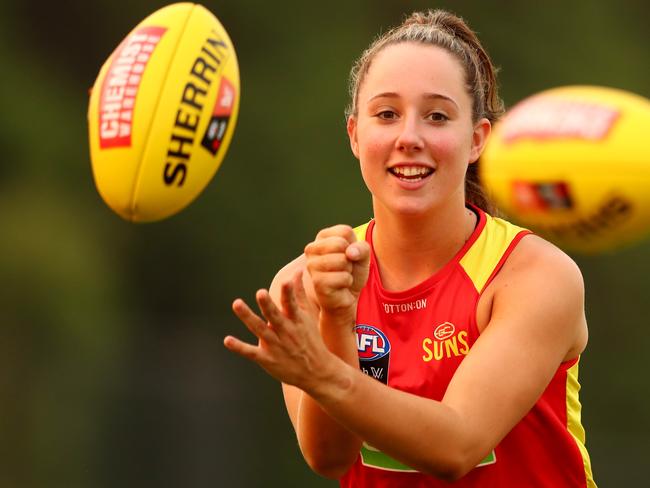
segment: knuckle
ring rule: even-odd
[[[341,290],[349,287],[352,283],[352,276],[350,273],[343,271],[332,271],[332,272],[322,274],[320,279],[314,280],[314,288],[317,294],[322,295],[331,296],[335,293]]]
[[[315,281],[314,282],[314,287],[315,291],[319,294],[326,294],[329,290],[330,289],[329,285],[324,282],[324,280],[317,280]]]
[[[339,289],[344,289],[349,288],[349,287],[351,283],[351,275],[348,273],[339,273],[336,278],[336,287]]]
[[[350,244],[350,243],[349,239],[345,236],[339,236],[338,239],[339,239],[338,243],[341,248],[342,251],[346,251],[345,250]]]
[[[348,225],[344,225],[342,229],[342,235],[346,240],[348,243],[352,243],[356,241],[357,240],[353,228]]]
[[[314,256],[310,256],[308,255],[305,265],[306,268],[309,273],[312,273],[316,268],[316,259],[318,259]]]
[[[333,236],[327,239],[325,250],[330,254],[333,253],[339,253],[344,252],[349,244],[345,238],[341,236]]]
[[[314,252],[314,247],[316,246],[316,242],[309,242],[304,248],[304,252],[306,256],[308,256]]]
[[[327,227],[319,231],[316,236],[316,240],[322,239],[323,238],[327,236],[331,233],[331,227]]]
[[[352,233],[352,229],[349,225],[345,224],[339,224],[334,227],[340,234],[341,235],[348,235],[351,231]]]
[[[346,224],[338,224],[333,226],[325,228],[318,232],[316,238],[319,239],[330,236],[338,236],[346,239],[347,241],[351,236],[355,236],[352,227]]]
[[[338,235],[329,235],[321,238],[309,244],[305,248],[305,254],[308,259],[314,256],[331,254],[332,253],[343,253],[350,243],[345,237]]]
[[[352,286],[354,282],[354,278],[351,273],[347,273],[346,276],[346,287],[348,287],[348,288]]]
[[[340,260],[338,259],[336,254],[329,254],[320,256],[312,261],[312,267],[313,271],[317,271],[325,273],[337,270],[340,266]]]
[[[318,265],[320,269],[326,272],[336,271],[342,269],[343,261],[340,259],[342,255],[338,254],[330,254],[322,257],[319,261]]]

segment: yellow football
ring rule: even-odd
[[[650,124],[650,99],[618,89],[590,86],[569,86],[544,91],[522,101],[513,107],[495,127],[481,159],[480,172],[483,183],[499,208],[519,223],[530,228],[566,249],[586,253],[595,253],[612,249],[637,241],[650,231],[650,146],[645,141]]]
[[[224,158],[235,129],[240,97],[239,69],[236,54],[229,36],[217,18],[203,6],[190,3],[176,3],[160,9],[146,18],[131,31],[103,65],[91,91],[88,113],[89,137],[93,176],[98,191],[108,206],[125,219],[135,222],[155,221],[173,215],[193,201],[211,180]]]

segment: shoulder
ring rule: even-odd
[[[302,254],[287,264],[278,271],[273,279],[269,289],[269,293],[276,303],[280,303],[280,291],[283,283],[290,281],[297,272],[302,272],[303,284],[308,297],[315,303],[317,303],[315,292],[311,278],[306,268],[306,264],[307,260],[305,255]]]
[[[573,259],[553,244],[534,234],[525,235],[513,250],[511,255],[504,265],[504,274],[525,275],[531,280],[540,280],[548,284],[550,279],[561,281],[561,286],[579,291],[585,290],[581,271]]]
[[[305,269],[306,259],[305,255],[301,253],[301,255],[291,261],[279,270],[276,274],[272,282],[271,287],[277,286],[281,284],[292,277],[296,272],[301,271]]]
[[[530,234],[522,238],[504,264],[503,268],[491,285],[492,304],[489,322],[503,318],[510,322],[517,322],[520,318],[524,327],[540,327],[546,333],[566,338],[567,352],[565,359],[571,359],[583,351],[587,341],[587,330],[584,312],[584,282],[579,267],[568,255],[551,243],[536,235]]]
[[[503,269],[497,274],[502,277],[512,273],[516,275],[523,274],[531,279],[546,277],[557,275],[569,280],[568,285],[583,288],[582,274],[573,259],[555,245],[527,229],[514,224],[500,216],[496,216],[485,213],[486,227],[484,239],[497,249],[497,255],[504,251],[510,250],[504,263]]]
[[[531,294],[530,299],[534,300],[564,296],[568,299],[577,307],[583,307],[584,293],[584,284],[581,271],[573,259],[553,244],[534,234],[525,234],[512,250],[493,280],[486,289],[486,295],[491,296],[491,301],[496,300],[501,296],[519,295],[524,292]]]

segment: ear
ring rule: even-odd
[[[483,118],[478,121],[474,127],[472,137],[472,144],[469,163],[471,164],[477,161],[483,151],[491,131],[491,124],[489,120],[485,118]]]
[[[357,130],[357,122],[355,117],[356,116],[352,115],[348,117],[347,124],[347,132],[349,137],[351,149],[355,157],[359,160],[359,153],[357,137],[356,128]]]

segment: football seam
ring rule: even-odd
[[[163,93],[167,85],[169,72],[173,64],[187,26],[194,10],[198,4],[193,4],[188,13],[181,30],[176,44],[170,57],[170,60],[164,73],[163,83],[161,87],[152,113],[153,115],[146,133],[145,143],[141,152],[131,194],[129,206],[129,213],[130,221],[135,222],[135,199],[140,186],[144,164],[144,158],[148,152],[148,149],[151,142],[149,137],[155,122]]]

